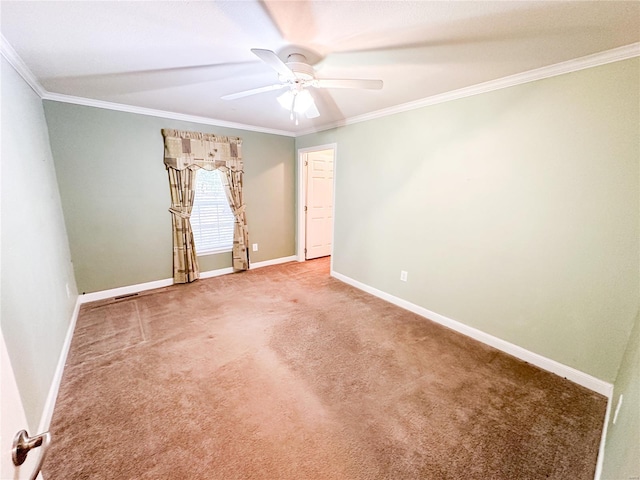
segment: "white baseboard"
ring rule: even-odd
[[[260,262],[254,262],[250,263],[250,269],[260,268],[294,261],[298,258],[294,255],[293,256],[283,257],[264,261]],[[228,274],[234,273],[234,269],[231,267],[227,267],[229,268],[224,268],[200,273],[200,278],[202,279],[215,277]]]
[[[460,322],[434,312],[360,282],[335,271],[331,269],[331,276],[341,281],[389,302],[426,318],[495,348],[543,369],[570,380],[589,389],[605,396],[610,400],[613,390],[613,385],[574,368],[525,349],[502,339],[498,338]]]
[[[202,279],[211,278],[223,275],[234,273],[234,269],[232,267],[228,267],[226,268],[219,269],[203,272],[201,272],[199,278]]]
[[[149,282],[100,291],[80,295],[79,300],[81,304],[115,297],[137,293],[144,291],[173,285],[173,278],[166,279]]]
[[[61,350],[56,368],[45,403],[41,417],[38,432],[45,432],[49,430],[50,425],[54,411],[55,405],[65,366],[79,312],[81,303],[79,296],[76,300],[74,309],[67,330],[64,342]]]
[[[290,256],[278,258],[270,260],[259,262],[251,263],[250,267],[253,269],[256,268],[260,268],[268,266],[276,265],[289,262],[295,261],[299,258],[295,255]]]
[[[121,287],[80,295],[79,300],[80,304],[107,299],[119,296],[133,294],[148,290],[169,286],[174,284],[172,277],[160,280]],[[295,261],[297,258],[294,254],[293,256],[283,257],[259,262],[251,263],[250,267],[253,269]],[[234,273],[233,267],[223,268],[200,273],[200,278],[203,279]]]

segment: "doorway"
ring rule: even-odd
[[[298,228],[297,235],[298,239],[297,252],[298,262],[331,255],[333,247],[333,230],[334,178],[337,144],[330,144],[298,150]]]

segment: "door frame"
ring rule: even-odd
[[[333,249],[335,237],[335,195],[336,175],[337,153],[337,143],[332,143],[298,149],[298,158],[297,165],[298,169],[297,188],[297,234],[296,251],[297,261],[302,262],[306,261],[304,252],[306,241],[306,220],[304,208],[305,207],[307,191],[307,167],[305,167],[305,161],[310,153],[327,150],[333,150],[333,172],[332,199],[332,233],[331,256],[331,266],[333,266]]]

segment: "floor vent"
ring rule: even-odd
[[[138,293],[131,293],[133,294],[128,294],[114,297],[114,300],[116,300],[128,298],[138,296]]]

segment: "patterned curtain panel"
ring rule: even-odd
[[[173,234],[173,266],[175,283],[189,283],[199,278],[199,271],[190,219],[195,193],[196,170],[192,169],[177,170],[172,168],[168,168],[171,198],[171,207]]]
[[[249,245],[247,224],[245,212],[245,205],[243,199],[243,190],[242,183],[243,179],[242,172],[234,171],[228,168],[225,172],[224,180],[225,188],[228,200],[235,217],[233,252],[233,268],[236,270],[246,270],[249,268],[248,245]]]
[[[233,267],[236,271],[249,269],[248,232],[242,188],[243,184],[243,164],[241,150],[242,140],[237,137],[224,137],[204,133],[162,129],[165,144],[164,163],[168,170],[172,192],[172,205],[170,209],[173,219],[174,257],[174,283],[186,283],[197,279],[199,275],[193,236],[189,219],[194,197],[195,171],[199,168],[210,170],[220,169],[224,174],[227,196],[232,210],[235,216],[233,255]],[[172,180],[172,176],[177,176],[173,172],[182,172],[180,182]],[[177,199],[174,200],[173,183],[176,183]],[[192,179],[187,182],[186,177]]]

